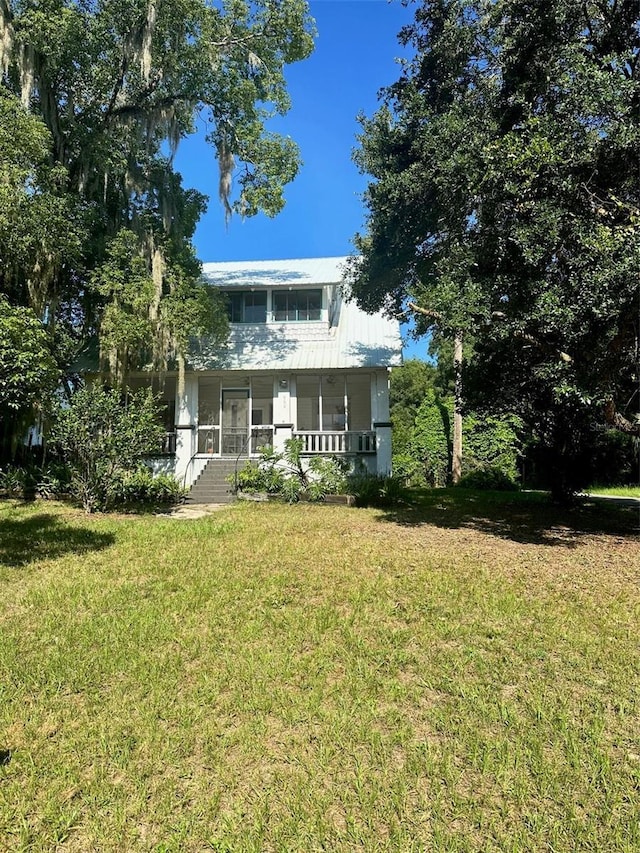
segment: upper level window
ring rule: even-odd
[[[273,291],[273,316],[276,321],[321,320],[322,292],[319,288],[306,290]]]
[[[266,291],[234,291],[227,294],[228,298],[228,311],[230,323],[266,323],[267,305],[267,295]]]

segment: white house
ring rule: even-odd
[[[305,455],[334,454],[360,458],[372,472],[389,473],[391,464],[391,429],[389,417],[389,369],[401,363],[401,342],[398,322],[379,314],[369,315],[342,297],[340,285],[345,257],[204,264],[204,280],[228,294],[231,333],[226,347],[204,347],[190,357],[183,399],[175,400],[175,381],[169,380],[164,389],[175,433],[168,436],[168,449],[175,452],[172,467],[176,475],[188,484],[193,483],[210,460],[257,455],[261,446],[270,445],[279,451],[288,437],[302,437]]]

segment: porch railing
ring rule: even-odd
[[[251,453],[258,453],[260,449],[266,446],[273,446],[273,427],[254,427],[251,428]]]
[[[252,454],[258,452],[262,447],[273,444],[273,427],[267,426],[251,427],[249,434],[246,428],[225,428],[221,430],[219,426],[198,427],[197,453],[202,454],[231,456],[246,453],[248,447]]]
[[[294,433],[294,437],[303,439],[303,453],[310,454],[325,454],[376,453],[376,431],[300,431]]]
[[[197,443],[197,453],[208,454],[218,454],[220,451],[220,430],[219,426],[211,426],[207,427],[202,427],[198,428]]]

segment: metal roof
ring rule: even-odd
[[[257,286],[272,287],[281,285],[288,286],[300,286],[339,283],[342,279],[346,256],[338,257],[283,260],[212,263],[203,263],[202,270],[204,279],[209,283],[222,287],[253,287]]]
[[[324,322],[237,324],[231,325],[231,335],[225,347],[209,348],[204,344],[199,351],[190,353],[189,364],[195,370],[276,370],[282,371],[388,367],[400,365],[402,347],[398,321],[379,313],[371,315],[365,313],[354,303],[339,299],[336,317],[332,326]],[[262,261],[204,264],[203,269],[205,280],[217,286],[227,286],[337,285],[341,282],[345,257],[276,261]]]

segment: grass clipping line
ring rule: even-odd
[[[326,506],[246,504],[188,523],[165,518],[88,518],[61,505],[0,503],[0,755],[0,848],[9,851],[175,851],[366,851],[639,850],[640,838],[637,798],[640,785],[638,624],[640,577],[638,537],[613,509],[605,525],[599,512],[562,517],[519,496],[493,504],[483,497],[446,495],[424,501],[406,514]]]

